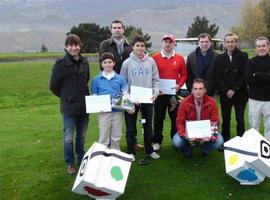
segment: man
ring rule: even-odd
[[[73,34],[69,34],[65,40],[65,49],[66,53],[64,57],[56,61],[53,67],[52,72],[50,84],[50,89],[56,96],[60,98],[61,112],[63,117],[64,131],[64,158],[67,165],[67,172],[70,174],[74,174],[76,173],[73,142],[74,134],[76,131],[75,142],[75,152],[77,155],[77,165],[80,166],[81,161],[84,155],[84,144],[85,136],[87,131],[88,123],[88,114],[86,114],[85,101],[85,96],[89,94],[88,86],[89,78],[89,65],[86,59],[80,55],[80,50],[82,46],[81,40],[78,36]]]
[[[114,20],[111,24],[111,37],[101,42],[99,48],[99,56],[100,58],[102,54],[106,52],[112,53],[114,55],[115,61],[114,71],[118,74],[119,74],[121,70],[122,64],[129,56],[132,51],[132,47],[126,38],[125,39],[124,33],[125,31],[123,22],[119,20]],[[137,143],[137,138],[136,136],[135,144],[135,148],[138,149],[142,149],[143,145]]]
[[[214,62],[216,55],[217,57],[217,53],[215,53],[211,47],[211,37],[208,33],[203,33],[198,36],[198,41],[199,47],[193,52],[188,55],[187,60],[187,73],[188,71],[187,88],[190,92],[191,91],[193,80],[196,78],[200,78],[204,80],[205,80],[206,86],[207,95],[214,97],[216,92],[216,87],[214,71]]]
[[[244,113],[248,96],[247,89],[247,85],[244,79],[245,66],[248,59],[248,55],[237,48],[238,44],[238,36],[232,33],[227,33],[224,38],[224,46],[226,50],[223,54],[218,55],[215,61],[215,67],[217,79],[217,84],[220,96],[221,109],[222,115],[222,135],[226,143],[230,138],[230,126],[231,114],[232,106],[234,106],[237,125],[237,135],[242,136],[245,131]]]
[[[118,20],[114,20],[111,24],[111,37],[101,42],[99,48],[99,57],[105,52],[109,52],[113,54],[116,61],[115,62],[114,71],[119,74],[121,70],[122,64],[129,56],[129,55],[132,51],[132,48],[130,44],[127,40],[124,35],[124,26],[122,21]]]
[[[246,67],[245,77],[248,84],[249,96],[249,123],[250,127],[254,128],[259,132],[260,123],[262,116],[264,120],[264,134],[266,139],[270,141],[270,82],[270,69],[269,42],[268,38],[264,37],[260,37],[255,40],[255,45],[257,54],[258,55],[248,60]]]
[[[145,53],[146,47],[146,42],[143,36],[135,36],[132,42],[133,51],[128,59],[124,61],[120,74],[126,79],[129,86],[136,86],[150,88],[153,90],[152,102],[155,100],[159,93],[159,77],[157,67],[155,61]],[[137,134],[137,130],[136,126],[137,122],[137,115],[139,111],[141,111],[143,119],[145,119],[145,123],[143,124],[144,134],[144,139],[145,153],[150,157],[157,160],[160,156],[153,151],[152,144],[153,133],[152,126],[153,104],[149,103],[145,103],[137,104],[135,101],[135,112],[132,114],[125,112],[126,132],[126,136],[128,152],[130,154],[133,156],[133,160],[134,162],[136,153],[134,147],[135,137]]]
[[[165,34],[162,39],[162,50],[152,56],[156,63],[158,68],[159,74],[160,79],[170,79],[176,81],[175,89],[177,93],[181,87],[186,81],[187,77],[187,73],[184,58],[179,54],[178,54],[173,50],[175,45],[175,39],[174,35],[170,34]],[[166,109],[168,109],[168,113],[171,121],[171,128],[170,135],[171,139],[172,139],[177,130],[175,121],[176,119],[178,106],[179,104],[175,107],[174,103],[171,100],[176,99],[174,95],[163,94],[161,91],[160,94],[156,100],[154,107],[154,129],[153,146],[154,150],[159,150],[163,139],[162,130],[163,132],[163,124],[166,114]]]
[[[185,157],[190,158],[192,157],[192,147],[186,131],[186,122],[188,121],[205,120],[209,120],[213,126],[213,128],[217,129],[219,120],[218,113],[218,109],[215,100],[207,95],[206,94],[205,80],[201,79],[194,79],[191,94],[182,101],[178,110],[176,122],[178,132],[174,136],[172,141],[174,146],[183,153],[184,153]],[[202,143],[202,157],[208,157],[208,154],[212,151],[219,148],[223,143],[223,138],[219,133],[214,132],[212,136],[208,138],[202,138],[197,140]]]

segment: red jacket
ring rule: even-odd
[[[176,120],[177,130],[181,137],[182,136],[186,136],[186,131],[185,127],[186,125],[186,121],[195,121],[196,119],[196,110],[195,106],[194,97],[193,95],[190,95],[184,99],[180,104],[179,108],[178,109],[177,118]],[[214,99],[206,95],[204,95],[203,102],[201,110],[201,120],[206,120],[208,119],[212,122],[210,123],[215,122],[218,127],[219,118],[217,105]]]
[[[187,72],[184,57],[179,54],[175,53],[171,58],[163,58],[161,52],[155,53],[152,57],[155,61],[157,65],[160,79],[175,79],[177,84],[181,87],[183,86],[187,79]]]

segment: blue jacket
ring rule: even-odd
[[[115,73],[115,76],[111,79],[109,80],[102,75],[102,72],[97,75],[94,78],[91,85],[91,92],[92,94],[101,95],[105,95],[109,94],[111,98],[111,100],[119,98],[123,93],[128,91],[128,87],[127,83],[124,78],[120,75]],[[113,111],[115,111],[114,108]]]

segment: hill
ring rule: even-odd
[[[160,38],[163,33],[168,32],[172,32],[178,37],[184,37],[187,31],[188,27],[196,16],[205,16],[209,19],[211,23],[217,23],[220,27],[219,36],[221,37],[235,24],[239,21],[239,16],[240,10],[243,0],[227,0],[226,2],[222,0],[192,0],[188,1],[182,0],[173,0],[168,2],[161,0],[138,0],[134,1],[126,0],[101,0],[97,1],[89,0],[2,0],[0,3],[0,37],[2,44],[0,47],[0,51],[38,51],[43,42],[47,45],[50,51],[58,51],[63,49],[63,39],[72,26],[84,22],[98,23],[102,26],[109,25],[113,19],[122,19],[126,25],[131,25],[141,27],[145,33],[149,33],[152,37],[153,47],[155,49],[159,48]]]

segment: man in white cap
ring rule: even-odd
[[[187,72],[184,57],[174,51],[175,41],[175,36],[171,34],[165,34],[162,38],[162,50],[152,56],[156,63],[158,68],[160,79],[166,79],[175,80],[176,82],[175,88],[177,93],[182,86],[183,86],[187,79]],[[178,104],[175,108],[172,102],[173,97],[175,100],[175,95],[165,94],[161,92],[155,102],[154,111],[154,129],[153,146],[154,150],[159,150],[163,139],[163,133],[162,135],[163,127],[163,123],[166,115],[166,111],[168,108],[168,113],[171,120],[171,129],[170,134],[171,140],[177,131],[176,126],[176,120]]]

